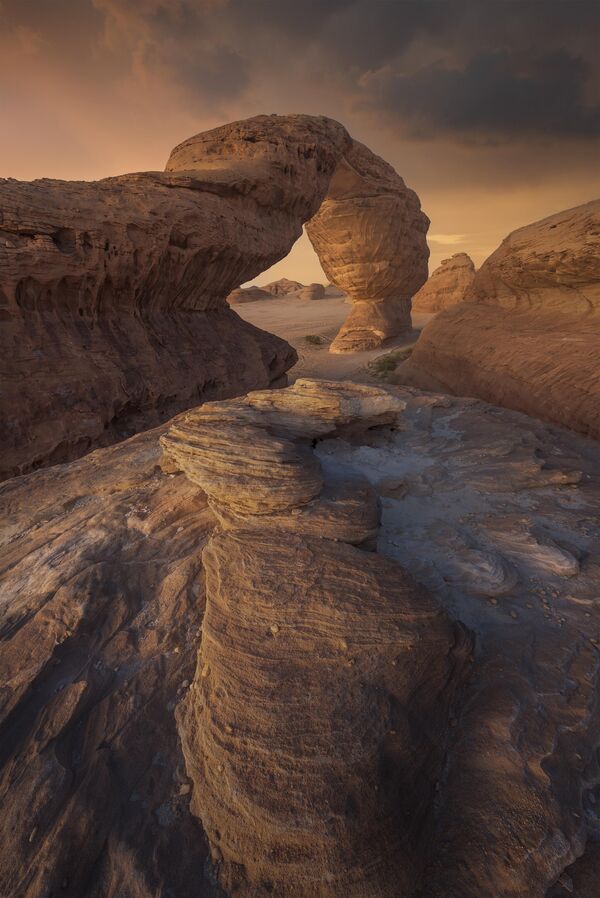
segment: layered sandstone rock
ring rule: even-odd
[[[542,220],[512,233],[480,268],[464,302],[443,312],[424,329],[410,359],[399,370],[398,381],[424,388],[480,397],[569,427],[596,438],[600,438],[600,199]]]
[[[380,341],[405,322],[405,293],[425,276],[427,222],[416,199],[390,167],[352,140],[342,125],[325,117],[295,116],[260,116],[194,136],[174,149],[164,171],[126,175],[91,183],[42,180],[29,183],[0,181],[0,314],[2,321],[1,477],[72,457],[151,425],[194,403],[279,383],[296,356],[287,344],[244,323],[227,306],[226,295],[284,257],[330,192],[332,200],[311,230],[332,272],[350,284],[361,305],[367,341]],[[359,225],[348,245],[346,234],[353,194]],[[355,247],[356,260],[348,272],[347,255],[366,235],[371,248]],[[369,315],[379,322],[384,304],[387,326],[369,325]],[[333,212],[342,203],[346,213]]]
[[[317,300],[325,297],[325,288],[321,283],[315,282],[301,289],[298,293],[298,298],[304,300]]]
[[[433,272],[425,284],[414,297],[412,303],[412,310],[418,312],[435,313],[465,300],[465,296],[475,277],[475,267],[470,257],[465,253],[458,253],[442,261],[440,266]]]
[[[156,894],[189,895],[189,882],[199,883],[193,894],[207,896],[215,894],[204,874],[207,855],[202,831],[188,809],[190,788],[176,730],[173,709],[193,678],[204,603],[200,550],[215,522],[204,495],[186,479],[161,473],[158,432],[150,431],[71,463],[7,481],[0,486],[1,602],[0,613],[0,895],[27,898],[64,895],[70,898],[155,898]]]
[[[600,787],[597,682],[600,671],[600,450],[596,443],[514,412],[466,399],[304,381],[297,389],[264,392],[178,416],[168,428],[169,465],[161,461],[160,437],[167,425],[74,462],[12,480],[0,486],[2,563],[0,737],[0,894],[36,898],[51,894],[93,898],[218,896],[215,876],[243,894],[253,879],[270,888],[287,869],[286,887],[308,897],[331,892],[459,898],[597,898]],[[314,883],[314,871],[299,862],[303,851],[319,856],[321,841],[329,870],[344,868],[340,877]],[[464,630],[453,628],[438,606],[475,634],[473,663],[463,666]],[[466,672],[445,729],[447,687]],[[440,687],[439,673],[452,658],[457,664]],[[200,820],[205,818],[214,861],[211,865]],[[240,831],[240,801],[253,821]],[[252,850],[239,867],[226,860]],[[386,871],[399,874],[388,890],[384,887]],[[273,845],[273,855],[254,849],[257,843]],[[186,745],[184,764],[174,717]],[[346,776],[353,789],[333,789]],[[205,614],[205,578],[211,593]]]
[[[334,352],[364,351],[376,348],[388,339],[411,328],[411,299],[427,279],[427,259],[426,234],[429,222],[421,210],[418,198],[404,183],[394,169],[361,144],[355,142],[335,172],[326,198],[317,215],[308,222],[306,229],[324,270],[331,281],[348,294],[352,301],[352,311],[329,349]]]
[[[224,890],[242,896],[391,896],[411,891],[422,865],[419,840],[432,822],[433,787],[441,773],[451,703],[469,643],[449,622],[436,603],[395,565],[356,546],[377,534],[377,498],[360,476],[346,482],[321,470],[309,442],[337,432],[356,434],[394,420],[405,404],[379,389],[300,381],[277,397],[269,393],[250,394],[244,402],[212,403],[187,415],[162,438],[169,470],[179,468],[204,489],[224,531],[213,537],[203,553],[207,601],[196,679],[180,712],[180,731],[189,774],[195,785],[191,808],[202,820]]]

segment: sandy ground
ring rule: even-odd
[[[288,373],[290,383],[299,377],[314,377],[332,380],[356,379],[365,380],[368,376],[367,366],[373,359],[394,349],[415,342],[422,328],[433,316],[429,314],[413,315],[413,330],[387,343],[379,349],[360,353],[334,354],[328,351],[328,345],[333,339],[350,310],[350,303],[343,297],[332,297],[312,301],[289,296],[281,298],[234,305],[234,309],[245,320],[288,341],[298,351],[299,361]],[[318,335],[326,341],[322,346],[315,346],[306,342],[306,335]]]

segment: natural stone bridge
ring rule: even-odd
[[[0,314],[2,321],[1,475],[10,476],[48,463],[67,460],[155,424],[198,402],[235,395],[251,389],[278,385],[297,356],[285,342],[248,325],[226,306],[225,296],[287,255],[305,224],[328,277],[352,296],[354,308],[332,347],[335,352],[372,347],[410,326],[410,299],[427,278],[427,221],[416,196],[389,165],[351,138],[343,126],[325,117],[297,116],[260,116],[194,136],[174,149],[163,172],[136,173],[89,183],[42,180],[31,182],[0,181]]]

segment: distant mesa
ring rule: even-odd
[[[467,253],[458,253],[442,261],[439,267],[435,269],[425,284],[414,297],[412,303],[413,312],[435,313],[463,301],[467,292],[475,277],[475,265]]]
[[[272,294],[259,287],[251,286],[252,287],[244,288],[240,287],[231,292],[227,298],[227,302],[231,305],[247,303],[272,298]]]
[[[303,284],[297,281],[285,278],[281,278],[266,285],[260,288],[274,296],[284,296],[295,293],[304,288]]]
[[[480,268],[463,301],[443,311],[425,327],[409,360],[398,369],[397,381],[421,388],[477,397],[577,430],[588,436],[600,438],[600,199],[556,214],[512,232]]]
[[[342,292],[335,288],[331,292],[327,292],[323,284],[315,282],[305,286],[299,282],[284,278],[260,287],[252,286],[245,288],[240,287],[230,293],[227,298],[228,304],[233,305],[271,299],[288,297],[306,300],[313,300],[336,295],[343,296]]]
[[[301,289],[298,294],[298,298],[305,300],[315,300],[322,299],[326,296],[324,286],[320,283],[315,282]]]

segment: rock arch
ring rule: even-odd
[[[330,349],[335,352],[372,349],[411,326],[411,299],[427,279],[428,250],[426,237],[429,221],[421,209],[418,197],[391,166],[362,144],[352,139],[342,126],[325,117],[293,116],[260,116],[194,136],[174,149],[167,164],[167,171],[190,170],[193,178],[208,177],[214,182],[227,180],[232,190],[247,195],[265,207],[288,210],[294,240],[300,235],[303,223],[328,279],[350,295],[354,307]],[[286,250],[276,259],[283,258],[291,248],[288,229],[279,232]]]
[[[54,462],[62,462],[156,424],[200,402],[285,383],[285,372],[296,362],[295,352],[283,341],[246,324],[226,305],[227,294],[286,256],[305,224],[329,276],[355,299],[354,308],[333,348],[342,350],[373,346],[410,324],[410,297],[426,278],[427,247],[425,237],[428,222],[415,195],[389,165],[352,140],[344,126],[323,116],[258,116],[194,136],[173,149],[164,172],[142,172],[91,182],[0,180],[0,314],[2,318],[0,378],[0,478]]]

